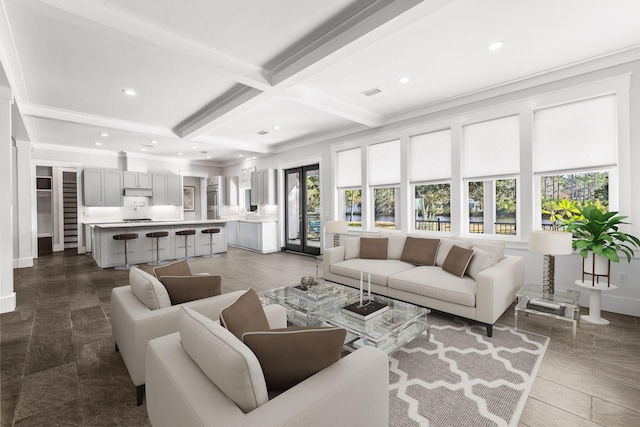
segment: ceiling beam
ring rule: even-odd
[[[268,70],[223,52],[171,30],[164,28],[153,21],[131,11],[103,0],[39,0],[42,2],[56,8],[134,37],[177,52],[205,60],[218,68],[221,74],[225,75],[237,82],[261,90],[265,90],[271,87]]]

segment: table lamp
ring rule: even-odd
[[[532,231],[529,235],[529,242],[528,249],[532,252],[544,254],[543,267],[543,293],[554,294],[554,276],[555,272],[554,261],[554,255],[566,255],[572,253],[572,234],[568,232],[554,231],[543,231]]]
[[[340,238],[339,234],[347,233],[348,229],[348,225],[347,221],[327,221],[325,224],[325,233],[329,233],[333,234],[333,246],[335,247],[339,246]]]

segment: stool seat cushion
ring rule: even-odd
[[[165,231],[158,231],[154,232],[150,232],[146,234],[146,237],[150,238],[154,238],[167,237],[169,234],[169,232]]]
[[[208,228],[210,229],[206,229],[202,230],[202,233],[211,234],[220,233],[220,229],[218,228]]]
[[[165,275],[160,278],[161,282],[165,287],[169,295],[172,305],[174,305],[219,295],[222,293],[221,286],[221,276],[217,275],[213,276],[169,276]]]
[[[118,234],[113,236],[113,239],[116,240],[130,240],[139,238],[137,233],[124,233],[122,234]]]
[[[184,230],[178,231],[174,234],[183,236],[186,235],[193,235],[197,232],[195,230],[191,229],[187,230]]]
[[[163,284],[157,279],[151,275],[136,267],[132,267],[129,271],[129,282],[133,293],[145,306],[151,310],[154,310],[171,306],[171,300],[167,291]]]

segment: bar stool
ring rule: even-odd
[[[220,233],[220,229],[218,228],[208,228],[210,229],[205,229],[201,231],[204,234],[209,234],[209,241],[210,251],[208,255],[203,255],[203,257],[210,258],[220,257],[219,256],[218,254],[213,254],[213,244],[214,246],[212,239],[214,234]]]
[[[153,266],[163,265],[167,263],[167,261],[160,261],[159,244],[159,239],[163,237],[167,237],[170,233],[167,231],[158,231],[154,232],[150,232],[146,234],[146,237],[151,238],[156,238],[156,258],[154,262],[153,257],[153,244],[152,247],[152,262],[148,263],[148,265],[155,265]]]
[[[196,231],[192,229],[189,229],[185,230],[177,231],[175,234],[179,236],[184,236],[185,238],[185,254],[184,258],[180,258],[180,260],[191,261],[193,260],[193,257],[188,257],[188,237],[192,235],[195,235]]]
[[[125,265],[119,266],[114,267],[115,270],[128,270],[132,267],[137,267],[137,265],[129,265],[128,260],[128,246],[127,244],[128,240],[138,239],[138,233],[124,233],[122,234],[118,234],[113,236],[114,240],[124,241],[124,247]]]

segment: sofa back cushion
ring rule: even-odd
[[[268,394],[266,384],[259,361],[251,350],[231,333],[216,322],[182,305],[180,317],[180,336],[182,344],[186,352],[214,384],[246,414],[268,401]]]
[[[400,260],[411,264],[431,266],[435,265],[436,254],[440,243],[440,239],[435,239],[411,237],[409,235],[406,239]]]
[[[269,323],[257,293],[253,289],[249,289],[233,303],[220,311],[220,323],[241,340],[244,332],[266,331],[270,330]]]
[[[132,267],[129,271],[129,282],[133,293],[146,307],[152,310],[171,306],[171,301],[166,289],[161,282],[153,276],[136,267]]]
[[[491,254],[491,260],[490,265],[493,265],[500,261],[504,258],[505,248],[505,243],[481,242],[472,242],[472,248],[482,250]]]
[[[473,246],[473,255],[466,270],[465,274],[471,277],[475,280],[477,280],[477,276],[479,272],[487,268],[492,265],[493,254],[477,248]]]
[[[340,356],[346,336],[346,330],[338,327],[290,327],[282,329],[276,329],[266,332],[248,332],[243,335],[243,341],[254,353],[260,362],[266,382],[268,391],[284,391],[294,386],[340,359]]]
[[[471,242],[466,240],[441,239],[440,244],[437,251],[436,258],[436,265],[442,267],[447,256],[451,248],[455,245],[459,247],[467,249],[471,247]]]
[[[355,259],[358,258],[360,250],[360,237],[346,237],[343,239],[344,245],[344,250],[345,254],[344,256],[345,260]]]
[[[360,238],[360,251],[359,258],[364,259],[388,259],[388,238]]]
[[[407,236],[404,234],[388,233],[384,233],[379,237],[384,237],[388,238],[387,253],[388,259],[397,260],[401,258],[402,254],[405,244]]]
[[[442,270],[446,271],[459,277],[462,277],[465,273],[472,257],[474,253],[473,249],[468,249],[455,245],[453,245],[449,251],[445,260],[442,266]]]

